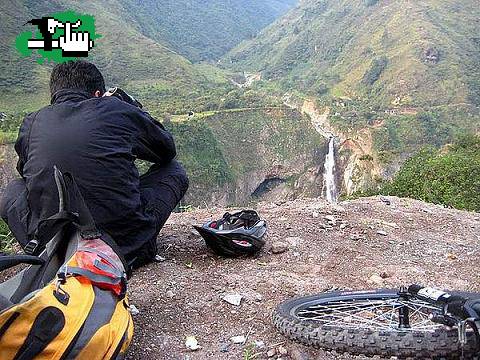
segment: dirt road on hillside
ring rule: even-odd
[[[224,209],[201,210],[173,215],[162,232],[159,240],[160,254],[167,260],[146,267],[136,272],[129,283],[130,302],[141,312],[134,316],[135,336],[128,358],[133,360],[158,359],[243,359],[247,351],[257,359],[267,359],[267,351],[273,348],[278,353],[270,359],[351,359],[352,357],[307,348],[287,340],[274,329],[270,320],[272,311],[278,303],[290,297],[311,294],[333,289],[359,289],[377,287],[398,287],[405,284],[418,283],[459,290],[480,291],[480,281],[476,268],[480,254],[480,214],[452,210],[408,199],[388,198],[389,202],[378,197],[345,202],[333,207],[320,200],[306,200],[275,204],[261,204],[256,208],[269,224],[268,244],[279,241],[289,245],[288,251],[275,255],[267,248],[258,258],[240,259],[223,259],[210,253],[199,236],[192,232],[191,223],[202,223],[213,217],[218,218],[224,213]],[[185,336],[195,336],[201,348],[195,352],[185,349]],[[244,297],[240,306],[233,306],[221,299],[228,294],[239,294]],[[249,336],[245,345],[234,345],[229,338],[240,335]],[[326,218],[329,214],[335,217],[335,225],[329,228]],[[287,351],[286,355],[279,355],[278,350]]]

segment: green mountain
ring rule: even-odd
[[[138,25],[120,1],[111,1],[97,0],[85,2],[58,1],[23,1],[15,0],[11,2],[2,2],[0,6],[1,17],[0,26],[1,37],[0,44],[3,57],[0,67],[0,92],[4,95],[0,105],[3,111],[13,110],[14,105],[18,110],[30,110],[48,101],[48,74],[53,64],[39,65],[30,59],[21,59],[14,46],[15,38],[20,32],[34,28],[30,25],[22,26],[26,21],[52,13],[67,10],[73,10],[81,13],[94,14],[96,22],[97,32],[103,35],[96,43],[89,59],[98,65],[106,77],[107,84],[124,86],[134,93],[140,94],[144,92],[149,94],[148,99],[158,98],[160,103],[172,98],[194,96],[196,92],[204,92],[213,87],[219,82],[226,84],[226,78],[217,71],[206,66],[195,66],[189,61],[169,48],[168,44],[156,41],[142,34],[138,29]]]
[[[131,18],[135,20],[141,33],[148,37],[164,43],[168,43],[171,49],[193,61],[216,60],[242,41],[253,37],[262,29],[297,3],[297,0],[189,0],[165,0],[161,1],[151,0],[140,1],[136,0],[121,0],[122,5],[129,11]]]
[[[423,2],[374,0],[355,1],[351,0],[305,0],[301,5],[261,33],[258,37],[239,46],[227,57],[234,65],[262,71],[267,79],[280,79],[286,88],[293,85],[302,90],[316,94],[327,92],[350,97],[376,97],[378,102],[388,107],[397,97],[404,105],[443,105],[447,103],[464,102],[480,104],[480,25],[478,21],[480,10],[477,0],[427,0]]]
[[[220,56],[244,39],[252,36],[262,28],[288,9],[297,0],[269,0],[260,3],[252,0],[236,1],[150,1],[116,0],[112,1],[100,0],[77,2],[66,0],[46,1],[15,0],[2,2],[0,6],[0,49],[3,55],[0,65],[0,110],[8,112],[21,111],[30,111],[48,102],[48,75],[52,64],[39,65],[30,59],[21,59],[14,46],[15,38],[20,32],[36,29],[30,25],[23,26],[28,20],[61,11],[70,10],[95,15],[97,33],[103,35],[96,43],[89,59],[96,63],[105,75],[108,84],[126,87],[129,91],[143,99],[147,104],[180,112],[205,102],[210,98],[218,98],[231,87],[225,72],[206,64],[194,65],[182,55],[188,55],[190,59],[198,60]]]
[[[318,106],[329,109],[329,121],[339,132],[352,136],[361,128],[372,126],[377,151],[381,161],[388,162],[402,154],[410,153],[421,144],[428,143],[440,145],[450,141],[465,131],[478,129],[480,97],[480,10],[477,0],[429,0],[413,2],[408,0],[303,0],[299,6],[267,28],[256,38],[243,43],[228,54],[223,61],[225,67],[262,73],[263,81],[275,84],[279,93],[289,91],[316,98]]]

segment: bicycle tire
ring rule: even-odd
[[[461,358],[470,359],[478,359],[474,335],[469,333],[467,344],[462,351],[458,338],[457,330],[444,327],[429,332],[423,331],[374,330],[366,328],[343,328],[337,325],[333,326],[322,325],[315,321],[300,319],[298,315],[298,310],[317,304],[326,304],[336,301],[359,301],[366,300],[373,301],[399,299],[398,290],[377,290],[373,291],[345,292],[334,292],[292,299],[280,304],[273,314],[273,323],[278,330],[289,338],[309,346],[342,353],[348,353],[355,355],[376,356],[421,359],[457,359]]]

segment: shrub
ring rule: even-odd
[[[384,56],[382,57],[374,60],[370,68],[365,74],[362,80],[362,82],[366,85],[372,85],[378,80],[388,64],[388,59]]]
[[[480,136],[469,135],[461,138],[456,143],[441,150],[436,150],[431,147],[425,148],[405,162],[393,181],[383,186],[379,193],[403,197],[409,197],[460,209],[475,211],[480,211]]]

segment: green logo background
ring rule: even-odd
[[[94,41],[102,36],[95,32],[95,18],[91,15],[84,15],[71,11],[54,13],[44,16],[47,17],[51,17],[62,22],[71,21],[69,22],[74,23],[80,19],[82,23],[75,31],[86,31],[90,33],[90,38]],[[28,25],[36,28],[34,36],[32,38],[32,31],[26,31],[17,36],[15,43],[17,49],[21,56],[27,57],[32,55],[33,50],[28,48],[28,39],[43,39],[43,36],[36,26],[32,25]],[[38,48],[37,52],[40,56],[35,60],[41,64],[46,61],[53,61],[59,63],[77,59],[73,57],[62,57],[62,49],[52,49],[52,51],[46,51]],[[64,29],[58,28],[53,36],[53,39],[58,39],[59,37],[64,35]]]

